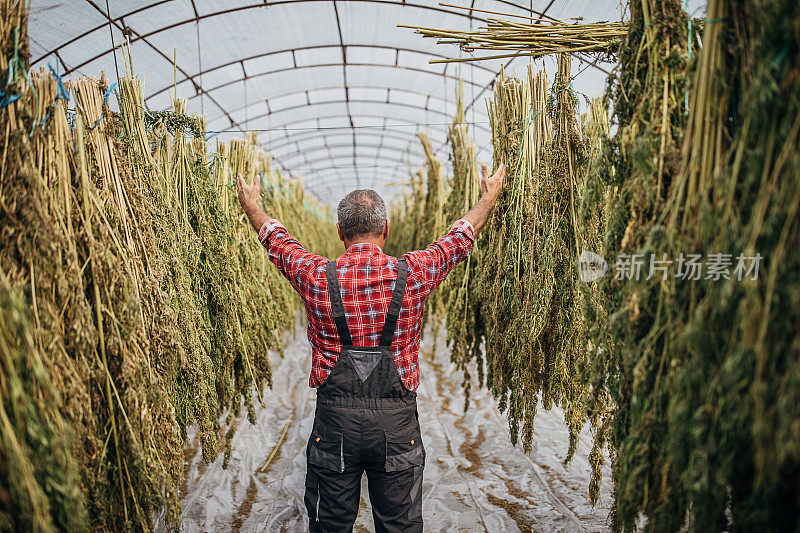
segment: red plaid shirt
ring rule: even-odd
[[[325,266],[330,261],[322,256],[308,253],[278,220],[268,219],[260,229],[259,240],[267,248],[270,259],[289,280],[304,302],[309,323],[307,332],[312,348],[312,366],[309,383],[312,388],[322,385],[332,369],[342,348],[333,317],[328,293]],[[419,384],[419,368],[418,357],[424,300],[441,283],[452,268],[468,256],[474,243],[474,229],[470,223],[463,219],[456,222],[444,237],[434,242],[425,250],[411,252],[404,255],[408,268],[407,285],[394,339],[391,346],[395,362],[403,383],[410,390],[416,390]],[[369,243],[359,243],[351,246],[336,262],[345,314],[354,345],[378,345],[397,276],[397,259],[384,254],[379,246]]]

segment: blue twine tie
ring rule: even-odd
[[[105,105],[110,95],[113,91],[117,85],[117,83],[113,83],[105,92],[103,98],[103,104]],[[89,132],[95,129],[100,123],[104,116],[105,110],[93,125],[89,128]]]

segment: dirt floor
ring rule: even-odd
[[[464,398],[459,375],[449,361],[449,354],[440,336],[435,354],[430,333],[421,346],[421,384],[418,390],[419,415],[427,454],[423,486],[423,513],[426,531],[458,532],[553,531],[605,531],[610,500],[609,470],[605,470],[600,503],[593,509],[588,500],[589,467],[586,459],[591,441],[587,430],[583,433],[577,454],[568,468],[561,463],[567,448],[567,435],[559,409],[538,413],[535,447],[529,455],[509,443],[506,419],[496,410],[496,403],[487,391],[473,388],[470,410],[463,412]],[[252,426],[243,415],[232,443],[233,450],[227,469],[223,469],[221,456],[211,465],[203,465],[193,433],[186,451],[186,479],[182,492],[182,531],[193,532],[253,531],[292,532],[307,530],[307,519],[303,502],[305,467],[305,448],[314,417],[315,392],[307,386],[311,352],[303,329],[298,327],[297,334],[286,338],[285,358],[273,356],[274,387],[263,394],[265,406],[257,409],[258,423]],[[360,510],[354,532],[374,531],[365,477]],[[156,531],[164,531],[163,519],[155,516]]]

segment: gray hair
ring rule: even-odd
[[[381,235],[384,230],[387,219],[387,210],[384,201],[376,191],[368,189],[359,189],[349,193],[338,203],[337,213],[339,226],[344,236],[350,240],[356,237]]]

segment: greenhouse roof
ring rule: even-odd
[[[477,29],[497,12],[545,20],[593,22],[623,20],[626,14],[619,0],[450,1],[454,6],[419,0],[336,0],[332,1],[176,0],[122,1],[118,0],[32,0],[30,21],[31,61],[34,68],[51,66],[67,78],[104,73],[113,81],[127,71],[119,45],[129,38],[134,73],[145,80],[145,103],[151,110],[169,109],[173,95],[189,99],[189,110],[207,115],[209,136],[224,139],[257,130],[259,139],[278,164],[294,176],[303,176],[306,186],[324,201],[333,202],[353,188],[374,188],[389,198],[408,178],[408,170],[424,163],[424,155],[414,133],[426,131],[442,161],[447,161],[446,134],[455,109],[455,93],[459,78],[463,81],[467,117],[482,159],[491,159],[490,134],[485,102],[498,71],[524,73],[530,59],[519,58],[466,63],[429,64],[429,59],[467,57],[459,48],[424,39],[398,24],[465,30]],[[611,64],[587,55],[573,62],[574,89],[585,97],[601,96]],[[533,60],[534,67],[555,71],[554,57]],[[696,16],[705,2],[693,0],[686,7]]]

